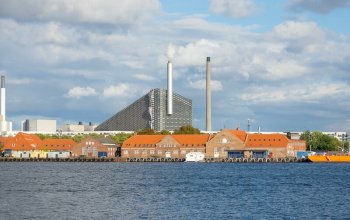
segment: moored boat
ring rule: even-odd
[[[340,163],[349,162],[350,164],[350,155],[311,155],[307,158],[312,162],[327,162]]]

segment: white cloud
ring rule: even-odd
[[[134,78],[144,81],[156,81],[158,80],[154,77],[149,75],[143,74],[137,74],[133,75]]]
[[[135,88],[131,88],[133,87],[129,84],[123,83],[113,86],[110,86],[104,89],[103,92],[103,96],[106,97],[129,97],[133,95],[136,90]]]
[[[238,18],[246,17],[252,14],[257,10],[257,7],[254,0],[234,0],[236,1],[228,0],[209,0],[209,7],[210,11],[216,14],[220,14],[231,17]]]
[[[292,11],[296,11],[295,12],[308,10],[314,12],[322,14],[327,14],[334,10],[338,8],[349,7],[350,7],[350,1],[348,0],[289,0],[287,4],[287,8]]]
[[[290,85],[284,85],[280,87],[276,86],[251,86],[243,93],[237,96],[242,100],[246,102],[252,104],[265,103],[300,102],[313,103],[317,103],[321,102],[324,98],[335,100],[350,100],[350,94],[349,85],[343,83],[339,83],[319,84],[314,83],[307,85],[303,84],[297,85],[298,84]]]
[[[198,89],[206,89],[206,80],[198,80],[196,81],[189,81],[189,85],[191,88]],[[211,80],[211,87],[212,91],[222,91],[223,89],[223,87],[220,81],[216,80]]]
[[[206,57],[209,56],[213,55],[214,51],[219,49],[219,45],[215,42],[204,39],[202,39],[192,43],[188,43],[187,45],[183,46],[175,46],[173,47],[175,52],[174,57],[174,61],[178,67],[191,66],[199,66],[206,62],[205,61]]]
[[[118,24],[132,24],[141,21],[153,13],[158,11],[161,6],[159,0],[120,0],[116,1],[110,0],[77,0],[73,1],[69,0],[33,0],[29,1],[13,0],[9,1],[5,0],[0,0],[0,17],[5,17],[14,18],[20,20],[32,20],[51,21],[72,22],[95,23]]]
[[[82,87],[76,86],[78,87],[71,88],[65,96],[65,97],[70,98],[76,98],[78,99],[82,97],[85,97],[97,95],[97,93],[95,89],[90,87]]]
[[[305,22],[291,21],[287,21],[278,25],[273,28],[273,34],[277,37],[283,40],[291,40],[295,41],[298,40],[304,42],[311,43],[311,42],[315,43],[324,40],[325,35],[324,33],[318,26],[315,22]]]
[[[8,80],[7,81],[8,84],[19,85],[24,85],[29,84],[34,80],[27,78],[21,78],[19,79],[11,78]]]

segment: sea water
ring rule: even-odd
[[[90,163],[15,162],[11,163],[0,163],[0,219],[350,219],[350,164],[324,164],[302,163],[271,164],[203,163]]]

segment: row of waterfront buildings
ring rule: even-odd
[[[110,139],[106,138],[94,138],[90,136],[85,137],[79,144],[70,139],[48,139],[42,140],[34,134],[19,133],[13,137],[1,137],[0,143],[3,147],[4,155],[13,157],[40,158],[45,158],[104,157],[119,157],[123,159],[149,159],[162,158],[181,159],[185,158],[187,154],[194,152],[202,153],[207,159],[216,158],[275,158],[296,157],[298,151],[306,151],[306,141],[288,139],[285,135],[274,133],[268,134],[250,133],[240,130],[232,130],[226,129],[216,133],[209,134],[157,135],[139,135],[135,134],[128,139],[120,147]]]
[[[88,136],[84,138],[81,142],[77,143],[71,139],[47,139],[41,140],[37,135],[33,134],[27,134],[21,132],[12,137],[0,137],[0,144],[2,148],[2,152],[4,156],[8,157],[23,158],[62,158],[85,157],[91,158],[98,157],[116,157],[121,148],[112,140],[108,138],[95,138]]]

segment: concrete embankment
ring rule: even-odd
[[[227,158],[223,159],[211,158],[206,158],[205,160],[200,162],[215,163],[293,163],[306,162],[310,162],[309,160],[302,158]],[[133,158],[128,158],[125,160],[124,158],[123,162],[185,162],[185,158]]]
[[[131,162],[129,163],[136,162],[185,162],[185,158],[125,158],[68,158],[20,158],[0,157],[0,162]],[[211,163],[291,163],[310,162],[309,160],[302,158],[228,158],[224,159],[210,158],[211,159],[206,159],[202,162]]]
[[[0,158],[0,162],[113,162],[118,161],[117,158],[18,158],[2,157],[4,158]]]

